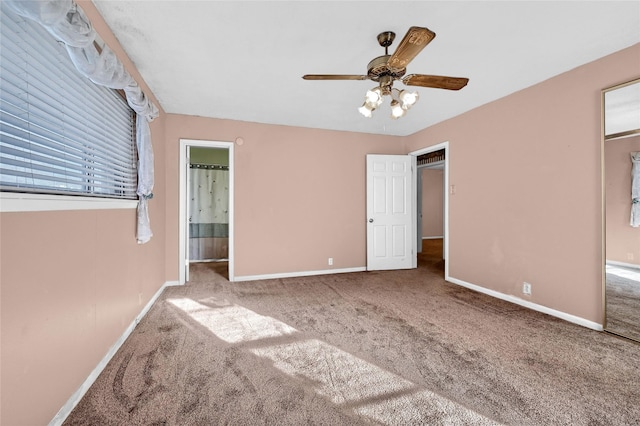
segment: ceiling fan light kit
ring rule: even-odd
[[[377,35],[378,44],[385,48],[385,55],[373,59],[367,66],[367,75],[349,75],[307,74],[302,77],[306,80],[372,80],[378,83],[376,87],[367,91],[363,105],[357,109],[364,117],[371,118],[374,110],[382,104],[384,96],[391,96],[391,117],[395,119],[402,117],[419,99],[419,93],[392,88],[394,81],[401,80],[405,85],[446,89],[451,90],[459,90],[468,84],[468,78],[450,77],[432,75],[412,74],[405,77],[407,66],[435,36],[435,33],[426,28],[413,26],[409,29],[396,50],[392,55],[388,55],[388,48],[393,42],[396,34],[388,30]]]
[[[365,118],[372,118],[372,112],[383,103],[383,96],[387,95],[391,96],[391,101],[390,105],[391,109],[391,118],[396,119],[404,116],[405,112],[418,101],[419,95],[417,92],[409,92],[405,90],[400,91],[400,90],[393,88],[387,92],[383,91],[379,86],[368,91],[367,92],[364,103],[358,110]]]

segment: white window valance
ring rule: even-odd
[[[139,198],[137,236],[138,243],[147,243],[152,237],[148,213],[148,201],[153,195],[154,176],[153,153],[149,123],[159,115],[158,108],[149,100],[136,82],[108,46],[96,47],[96,33],[83,11],[71,0],[41,0],[35,1],[3,0],[16,13],[39,23],[58,40],[64,43],[72,61],[80,73],[95,83],[109,88],[122,90],[126,93],[127,102],[137,115],[136,126],[136,141],[138,157],[138,186],[136,192]]]

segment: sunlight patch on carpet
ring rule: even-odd
[[[197,322],[206,328],[219,338],[229,343],[240,343],[259,339],[283,336],[294,333],[296,329],[271,317],[263,316],[241,306],[230,304],[212,307],[197,302],[187,298],[167,300],[172,304],[186,313]]]
[[[429,424],[460,424],[495,425],[499,424],[475,412],[433,392],[420,388],[413,383],[324,342],[314,339],[254,349],[250,352],[273,361],[274,366],[290,376],[310,383],[317,393],[330,399],[333,403],[341,405],[355,405],[354,411],[360,415],[385,424],[420,424],[426,421]]]
[[[315,339],[300,339],[291,343],[262,346],[247,350],[256,356],[270,360],[276,368],[295,380],[303,382],[317,393],[338,405],[350,407],[359,415],[384,424],[417,424],[422,423],[495,425],[496,423],[459,404],[325,342]],[[261,339],[290,335],[298,331],[294,328],[273,318],[261,315],[244,307],[212,298],[198,302],[188,298],[169,299],[167,301],[184,312],[219,338],[229,343],[243,343]]]
[[[640,270],[637,270],[629,268],[618,267],[613,265],[607,264],[606,267],[606,273],[615,275],[619,277],[631,280],[640,283]]]
[[[356,413],[386,424],[396,424],[400,425],[413,424],[437,424],[460,425],[499,425],[499,424],[471,410],[461,406],[448,399],[427,390],[422,390],[415,393],[387,399],[355,408]]]
[[[327,397],[336,404],[351,402],[409,389],[415,386],[412,383],[326,343],[315,339],[264,348],[258,348],[250,351],[256,355],[270,359],[278,369],[291,376],[306,379],[314,383],[315,390],[320,394]]]

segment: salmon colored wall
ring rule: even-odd
[[[601,185],[600,156],[601,89],[640,76],[640,43],[631,47],[570,71],[412,135],[406,139],[409,152],[449,140],[449,184],[456,186],[456,193],[450,196],[449,217],[450,236],[449,269],[451,277],[495,291],[514,296],[598,323],[602,322]],[[522,281],[532,283],[532,296],[522,296]]]
[[[221,141],[232,141],[241,136],[245,143],[235,146],[235,277],[361,267],[366,266],[365,183],[365,155],[369,153],[388,154],[401,154],[405,152],[401,137],[395,137],[311,129],[214,119],[169,114],[167,118],[167,192],[168,196],[167,227],[167,276],[171,281],[178,278],[179,144],[180,138]],[[334,257],[334,264],[331,268],[327,263],[329,257]]]
[[[439,169],[430,169],[426,168],[421,171],[422,185],[422,237],[442,237],[444,233],[443,213],[444,205],[443,182],[443,170]]]
[[[135,238],[136,210],[97,210],[5,213],[0,214],[1,292],[1,425],[40,425],[48,423],[79,387],[165,281],[163,266],[165,250],[164,116],[163,114],[151,124],[154,143],[156,166],[155,198],[149,202],[153,239],[145,245],[138,245]],[[114,49],[139,83],[143,83],[91,3],[86,1],[80,3],[103,39]]]
[[[631,191],[631,174],[632,164],[630,158],[630,152],[640,152],[640,136],[613,140],[605,142],[605,161],[606,225],[606,259],[640,266],[640,227],[630,227]]]

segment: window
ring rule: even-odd
[[[79,74],[69,57],[63,43],[59,42],[37,23],[17,15],[1,4],[0,28],[0,187],[1,191],[45,193],[135,199],[137,183],[134,113],[117,91],[95,84]]]

